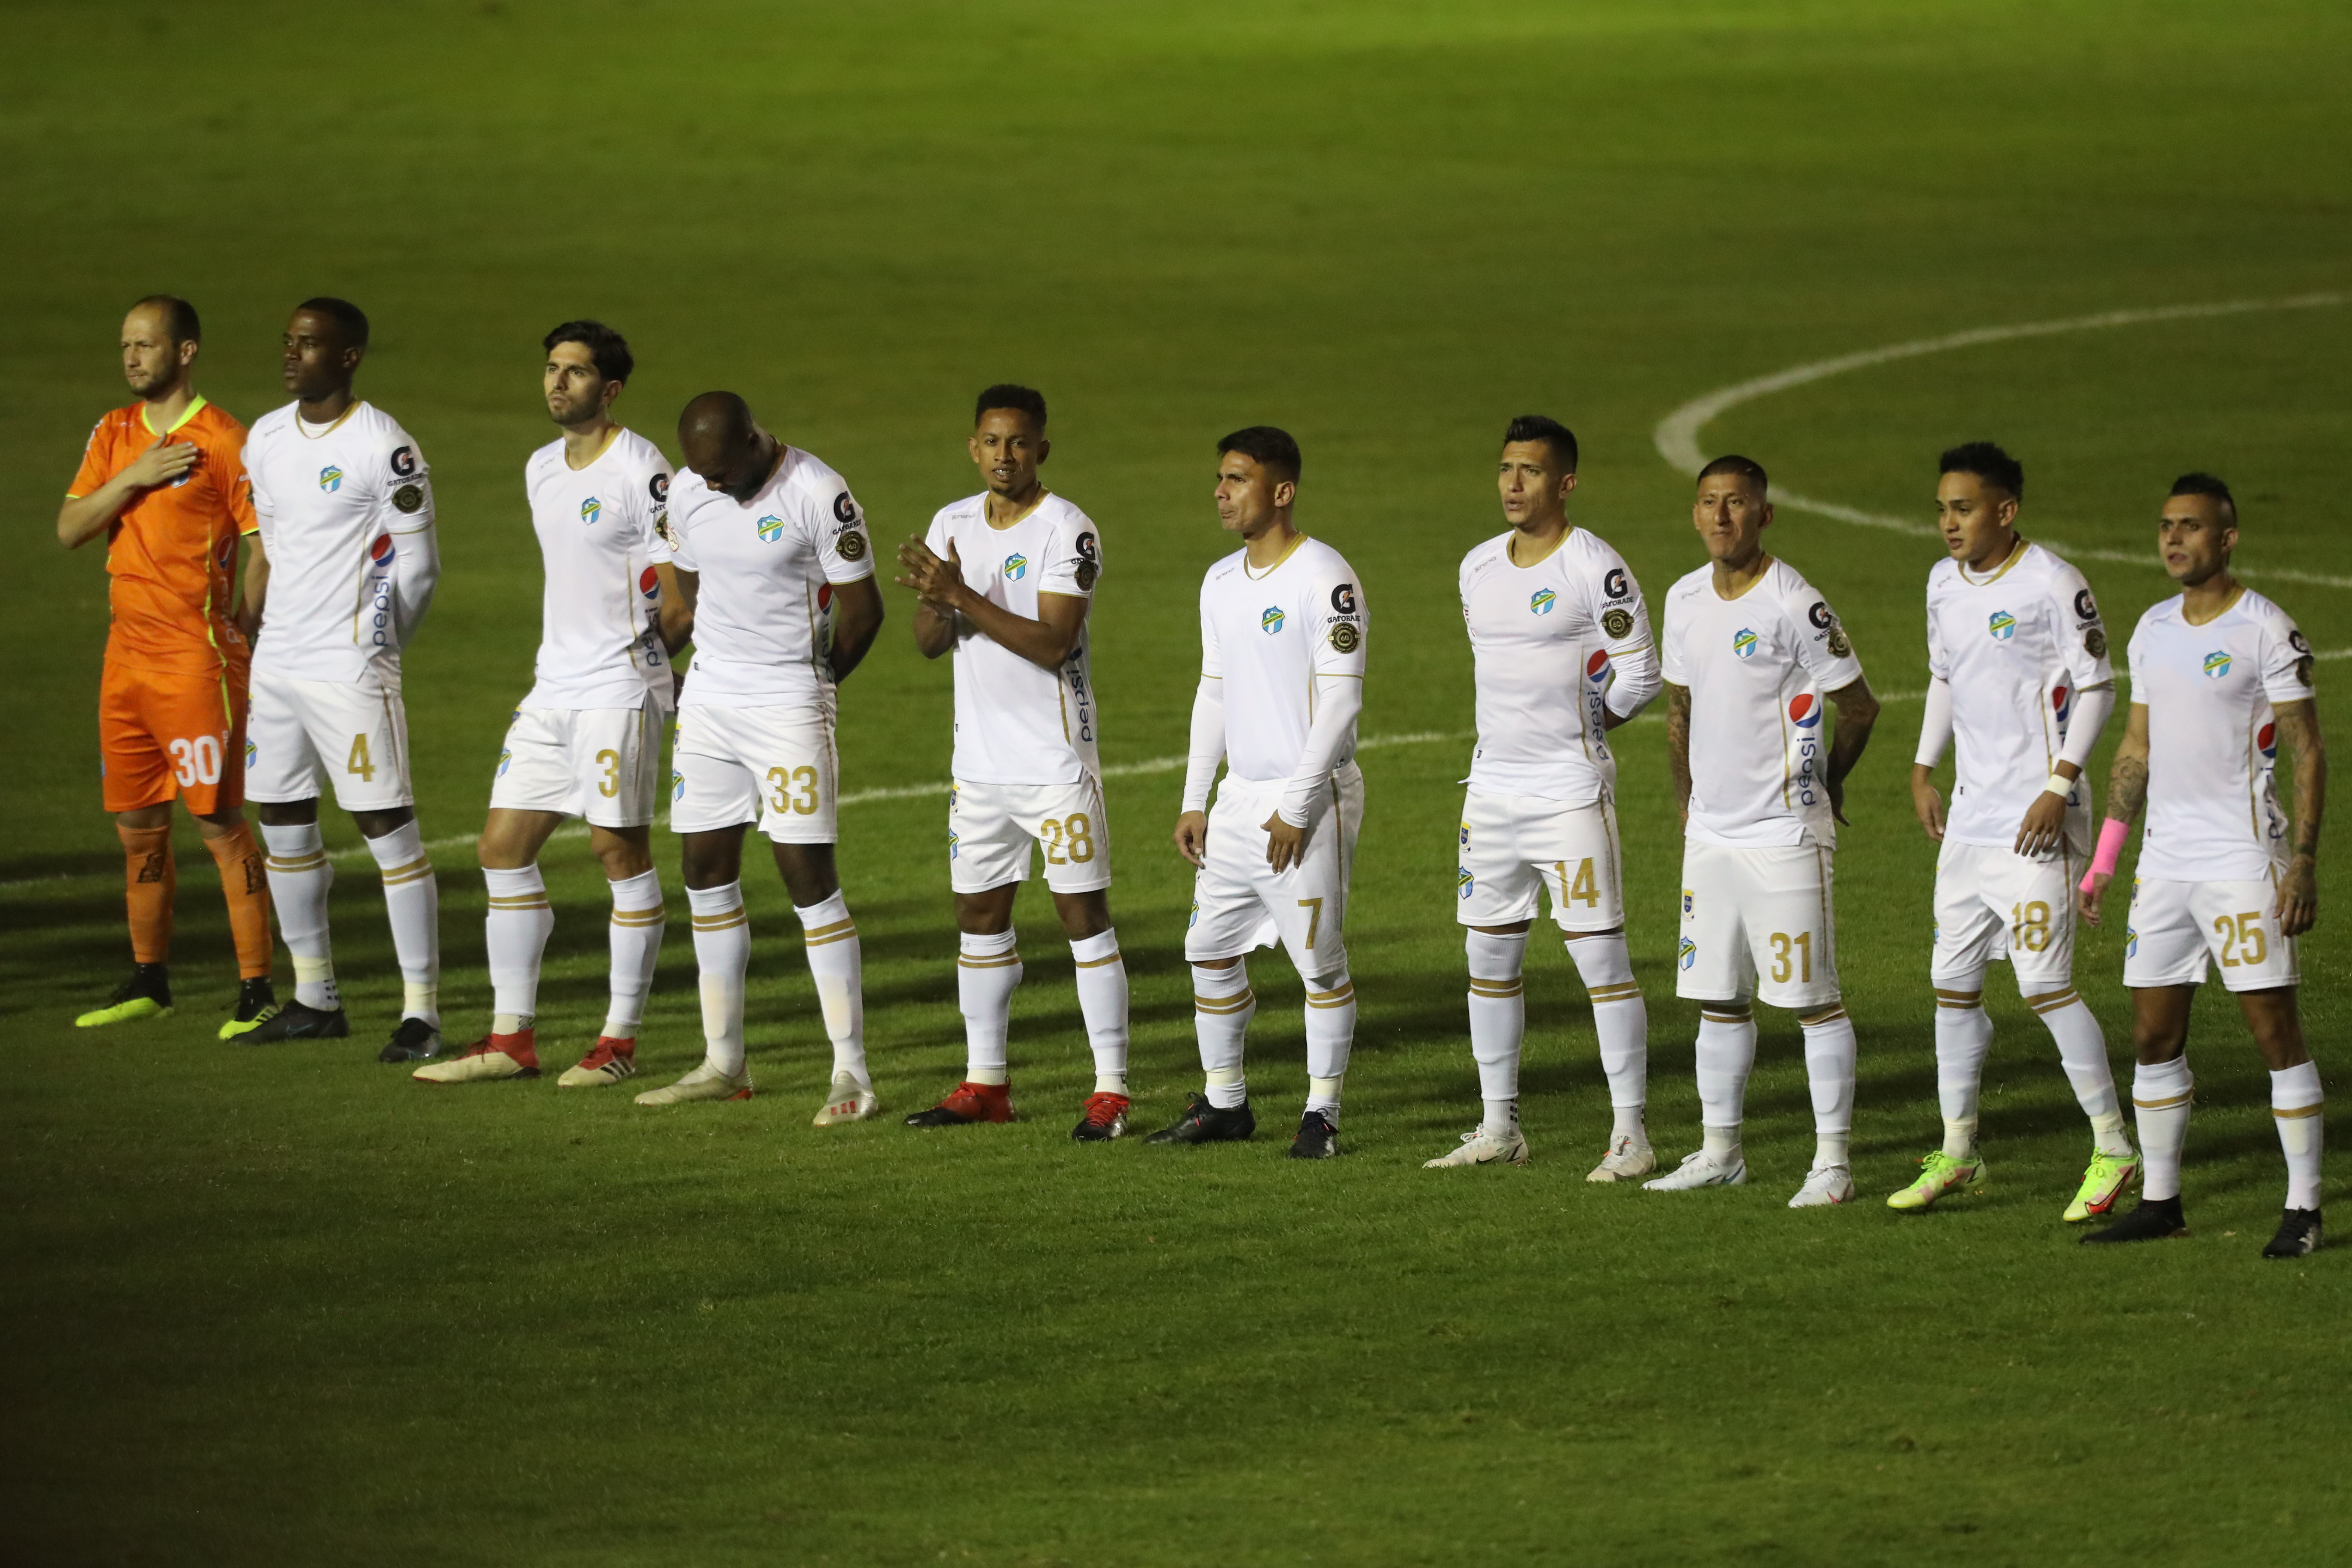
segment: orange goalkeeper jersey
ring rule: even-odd
[[[142,493],[109,529],[111,625],[105,658],[128,668],[209,677],[219,675],[226,660],[247,656],[243,639],[229,622],[237,539],[258,529],[242,456],[247,429],[236,420],[199,396],[166,436],[199,448],[199,461],[181,480]],[[142,404],[110,412],[95,427],[68,497],[89,496],[132,462],[157,439]]]

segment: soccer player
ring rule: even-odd
[[[296,998],[245,1038],[249,1042],[341,1037],[350,1032],[331,963],[328,896],[333,877],[318,825],[319,799],[328,778],[377,862],[404,990],[401,1018],[378,1058],[391,1063],[429,1058],[439,1050],[437,888],[415,818],[400,659],[428,610],[439,572],[430,472],[414,439],[390,415],[356,396],[352,383],[369,343],[369,322],[359,308],[341,299],[313,298],[296,309],[283,337],[282,380],[296,400],[261,417],[245,449],[261,541],[260,589],[247,595],[261,616],[252,676],[247,792],[259,805],[271,894],[296,970]]]
[[[58,520],[58,539],[69,549],[105,535],[111,616],[100,688],[101,796],[124,848],[133,973],[103,1005],[77,1018],[85,1028],[167,1015],[173,1010],[167,967],[176,875],[171,845],[171,801],[184,801],[221,874],[242,981],[236,1007],[219,1037],[247,1033],[275,1013],[267,880],[244,811],[244,740],[252,622],[247,603],[231,607],[239,539],[256,529],[242,458],[245,427],[194,391],[191,374],[202,343],[198,314],[186,300],[159,294],[138,301],[122,321],[122,370],[137,400],[98,423]]]
[[[2071,984],[2074,929],[2073,886],[2092,847],[2084,768],[2113,709],[2115,691],[2105,629],[2088,584],[2070,563],[2016,533],[2024,480],[2021,464],[1994,444],[1975,441],[1942,454],[1937,508],[1949,558],[1930,569],[1927,592],[1929,686],[1911,787],[1919,821],[1938,851],[1930,981],[1936,1003],[1936,1058],[1945,1143],[1922,1160],[1920,1176],[1887,1199],[1896,1210],[1918,1210],[1983,1182],[1986,1163],[1977,1146],[1980,1078],[1994,1030],[1981,1005],[1986,969],[2005,944],[2022,999],[2047,1026],[2094,1134],[2094,1157],[2063,1218],[2070,1224],[2107,1213],[2139,1167],[2121,1116],[2099,1023]],[[1949,820],[1932,779],[1948,742],[1958,740],[1958,760]]]
[[[1670,763],[1686,833],[1676,993],[1702,1004],[1695,1060],[1705,1142],[1675,1171],[1644,1184],[1664,1192],[1742,1183],[1748,1178],[1740,1140],[1745,1086],[1756,1054],[1755,999],[1798,1013],[1818,1142],[1811,1167],[1790,1207],[1843,1204],[1853,1195],[1849,1151],[1855,1079],[1856,1035],[1842,1003],[1834,960],[1832,858],[1844,781],[1862,754],[1879,710],[1844,631],[1826,601],[1789,564],[1766,552],[1762,536],[1773,519],[1765,469],[1747,457],[1724,456],[1701,470],[1693,517],[1711,563],[1674,584],[1665,601],[1663,658]],[[1824,703],[1837,713],[1832,737],[1822,736]]]
[[[2316,921],[2316,862],[2326,774],[2308,641],[2284,610],[2234,579],[2229,563],[2239,537],[2238,511],[2227,484],[2206,473],[2178,479],[2160,515],[2159,551],[2167,572],[2183,591],[2144,613],[2127,648],[2132,705],[2112,766],[2104,826],[2080,895],[2083,916],[2095,925],[2130,823],[2145,805],[2148,815],[2128,912],[2124,983],[2133,992],[2137,1066],[2132,1090],[2145,1167],[2139,1203],[2114,1225],[2083,1237],[2088,1243],[2134,1242],[2184,1235],[2180,1170],[2194,1084],[2185,1054],[2193,996],[2216,963],[2270,1068],[2272,1109],[2289,1173],[2284,1215],[2264,1258],[2305,1257],[2322,1245],[2323,1085],[2305,1042],[2298,1013],[2297,939]],[[2292,752],[2293,817],[2282,816],[2274,784],[2276,743],[2283,739]]]
[[[1030,874],[1033,845],[1044,855],[1045,879],[1073,955],[1078,997],[1095,1064],[1095,1087],[1071,1135],[1077,1142],[1116,1139],[1127,1131],[1128,981],[1109,910],[1109,841],[1097,751],[1097,717],[1089,668],[1087,617],[1102,563],[1099,528],[1070,501],[1044,489],[1038,470],[1050,453],[1045,397],[1031,388],[999,384],[980,394],[968,449],[986,485],[982,493],[940,510],[925,538],[901,547],[902,584],[919,594],[915,641],[926,658],[954,654],[955,742],[949,840],[950,874],[961,938],[958,979],[969,1057],[963,1079],[941,1103],[907,1117],[908,1126],[948,1126],[1011,1121],[1007,1047],[1011,997],[1024,976],[1012,918],[1016,890]]]
[[[1607,1183],[1643,1175],[1656,1167],[1643,1120],[1646,1089],[1646,1007],[1628,955],[1614,799],[1616,763],[1605,733],[1635,715],[1659,690],[1658,659],[1641,589],[1621,556],[1597,535],[1569,521],[1565,504],[1576,487],[1577,439],[1564,426],[1544,416],[1516,418],[1505,431],[1497,482],[1508,531],[1471,549],[1459,568],[1459,592],[1474,654],[1477,731],[1459,831],[1458,918],[1466,930],[1469,1026],[1485,1107],[1484,1121],[1428,1168],[1528,1161],[1528,1147],[1518,1121],[1517,1081],[1525,1020],[1521,964],[1541,889],[1588,991],[1615,1119],[1607,1152],[1587,1180]]]
[[[672,468],[656,445],[615,422],[610,411],[635,369],[623,335],[595,321],[569,321],[544,337],[543,395],[561,437],[534,452],[525,467],[525,489],[544,565],[542,630],[534,685],[518,707],[497,763],[487,821],[478,848],[489,899],[485,931],[495,1011],[489,1034],[462,1056],[417,1068],[416,1079],[449,1083],[539,1076],[533,1024],[542,957],[555,922],[537,857],[566,817],[583,816],[610,887],[610,1004],[600,1038],[558,1081],[561,1087],[604,1087],[634,1075],[635,1037],[665,929],[666,913],[649,843],[660,787],[660,744],[674,702],[669,651],[660,637],[658,607],[673,580],[664,527]]]
[[[757,819],[793,904],[834,1055],[831,1084],[817,1126],[864,1119],[878,1109],[864,1052],[861,946],[837,879],[837,689],[869,650],[884,616],[865,518],[844,479],[820,460],[764,431],[739,395],[712,391],[690,401],[678,421],[685,467],[673,482],[668,521],[676,594],[664,596],[660,626],[667,646],[697,645],[682,690],[674,754],[672,827],[683,837],[683,872],[691,910],[708,1053],[705,1061],[671,1085],[637,1095],[639,1105],[748,1098],[751,1091],[742,1021],[750,939],[740,884],[743,831]]]
[[[1244,543],[1209,569],[1201,592],[1202,671],[1192,710],[1189,763],[1173,842],[1198,870],[1186,950],[1195,985],[1195,1024],[1206,1082],[1177,1122],[1150,1135],[1151,1143],[1196,1143],[1252,1138],[1256,1124],[1243,1069],[1245,1029],[1256,1007],[1243,955],[1280,940],[1305,982],[1308,1099],[1289,1156],[1324,1159],[1338,1153],[1338,1122],[1357,1008],[1342,936],[1349,873],[1363,808],[1363,778],[1353,760],[1366,654],[1369,613],[1353,570],[1334,548],[1300,533],[1292,521],[1302,466],[1296,440],[1279,428],[1253,426],[1221,440],[1215,501],[1223,526]],[[1213,818],[1205,812],[1220,763],[1226,764]]]

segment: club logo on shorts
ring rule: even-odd
[[[512,758],[511,749],[502,748],[496,767],[496,775],[502,777],[508,773]]]
[[[1557,596],[1553,590],[1547,588],[1537,591],[1529,600],[1531,613],[1540,616],[1549,614],[1555,606]]]
[[[686,783],[682,772],[673,772],[671,789],[673,802],[682,802],[685,792]]]
[[[337,491],[344,477],[344,472],[339,467],[330,464],[320,469],[318,482],[322,491],[330,493]]]
[[[1686,972],[1694,967],[1697,952],[1697,946],[1694,940],[1685,936],[1678,942],[1676,963],[1679,968]]]
[[[1457,868],[1457,892],[1460,899],[1466,901],[1473,894],[1475,885],[1474,876],[1465,868]]]
[[[1595,650],[1588,658],[1585,673],[1588,681],[1597,686],[1605,684],[1610,673],[1610,656],[1606,648]]]
[[[2202,668],[2205,675],[2210,679],[2219,679],[2227,676],[2232,665],[2231,657],[2225,651],[2217,650],[2205,656]]]
[[[1736,656],[1744,659],[1752,658],[1756,652],[1759,644],[1758,635],[1751,629],[1743,627],[1736,633],[1732,640],[1732,648]]]
[[[1619,607],[1612,607],[1604,611],[1601,618],[1601,626],[1605,635],[1615,639],[1623,639],[1633,628],[1633,622],[1630,612]]]
[[[657,602],[660,595],[660,583],[658,574],[656,568],[648,566],[641,574],[638,585],[641,595],[650,602]]]
[[[2139,938],[2136,929],[2126,928],[2126,955],[2127,959],[2136,957],[2137,945]]]
[[[2256,738],[2258,751],[2266,763],[2275,763],[2275,723],[2265,723],[2259,731]]]
[[[1261,614],[1261,629],[1269,635],[1278,634],[1286,621],[1285,613],[1278,607],[1270,606]]]
[[[1459,843],[1461,847],[1467,847],[1471,841],[1471,829],[1468,823],[1465,822],[1460,825],[1459,831]]]
[[[1822,716],[1822,710],[1818,699],[1810,693],[1801,693],[1790,700],[1787,710],[1790,720],[1801,729],[1810,730],[1818,726]]]
[[[395,551],[389,532],[378,535],[369,547],[369,555],[372,563],[378,567],[385,566],[394,558]]]
[[[1693,913],[1695,905],[1695,896],[1692,889],[1685,889],[1682,892],[1682,909],[1684,915],[1687,916]]]
[[[1199,911],[1199,904],[1197,899],[1192,901],[1188,917],[1188,929],[1197,926]]]
[[[593,525],[601,513],[602,506],[600,499],[592,496],[582,502],[580,510],[580,515],[583,524]]]
[[[948,837],[948,847],[950,858],[952,861],[959,858],[960,841],[960,834],[951,829]]]
[[[761,517],[757,523],[758,537],[764,542],[773,543],[782,537],[785,528],[784,521],[779,516],[770,514]]]
[[[1009,581],[1017,581],[1024,578],[1029,563],[1025,555],[1016,552],[1004,559],[1003,569],[1005,578]]]
[[[2017,624],[2015,617],[2004,610],[1994,612],[1989,618],[1989,628],[1993,637],[2000,640],[2010,640],[2013,637]]]
[[[252,765],[257,754],[257,743],[249,739],[246,743],[245,753],[246,763],[248,768]]]

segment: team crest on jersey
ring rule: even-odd
[[[1759,644],[1759,636],[1751,629],[1743,627],[1737,632],[1732,640],[1732,648],[1736,656],[1744,659],[1752,658],[1756,652]]]
[[[580,515],[583,524],[593,525],[598,519],[602,509],[601,499],[591,497],[583,501],[580,508]]]
[[[186,471],[171,480],[169,488],[183,488],[195,478],[202,463],[202,454],[199,450],[196,463],[192,464]]]
[[[1261,614],[1261,629],[1269,635],[1278,634],[1286,620],[1285,613],[1278,607],[1270,606]]]
[[[1588,658],[1585,673],[1588,681],[1597,686],[1605,683],[1610,674],[1610,655],[1606,649],[1597,649]]]
[[[1467,900],[1475,892],[1475,883],[1473,875],[1465,868],[1457,868],[1457,894],[1461,900]]]
[[[641,574],[638,585],[641,595],[650,602],[657,601],[660,595],[660,583],[657,569],[649,565]]]
[[[1676,961],[1679,968],[1685,971],[1691,970],[1695,965],[1698,947],[1694,940],[1688,937],[1682,937],[1678,942]]]
[[[770,514],[761,517],[757,523],[757,534],[762,542],[772,543],[781,539],[785,528],[784,521],[779,516]]]
[[[1016,581],[1024,578],[1029,563],[1025,555],[1016,552],[1005,558],[1003,569],[1007,581]]]
[[[2232,658],[2226,651],[2217,650],[2207,655],[2203,661],[2203,671],[2208,678],[2218,679],[2226,677],[2231,668]]]
[[[1994,612],[1989,618],[1989,628],[1992,637],[2000,640],[2009,640],[2013,638],[2017,625],[2015,617],[2006,610]]]
[[[1529,600],[1531,612],[1538,616],[1549,615],[1555,607],[1557,596],[1553,590],[1547,588],[1537,591]]]
[[[338,491],[345,474],[339,467],[330,464],[320,469],[318,482],[322,491],[331,493]]]
[[[1818,699],[1810,693],[1801,693],[1790,700],[1788,709],[1789,719],[1801,729],[1811,730],[1820,723],[1822,710]]]
[[[1601,626],[1605,635],[1614,639],[1622,639],[1630,634],[1633,622],[1630,612],[1619,607],[1612,607],[1602,613]]]
[[[380,567],[388,563],[394,558],[395,552],[390,534],[384,533],[377,536],[369,547],[369,555],[373,563]]]

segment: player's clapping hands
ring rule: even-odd
[[[965,587],[960,554],[953,542],[950,541],[948,556],[944,560],[931,551],[922,539],[911,536],[898,550],[898,559],[906,571],[895,579],[900,585],[914,591],[921,601],[942,614],[953,614],[957,608],[957,597]]]

